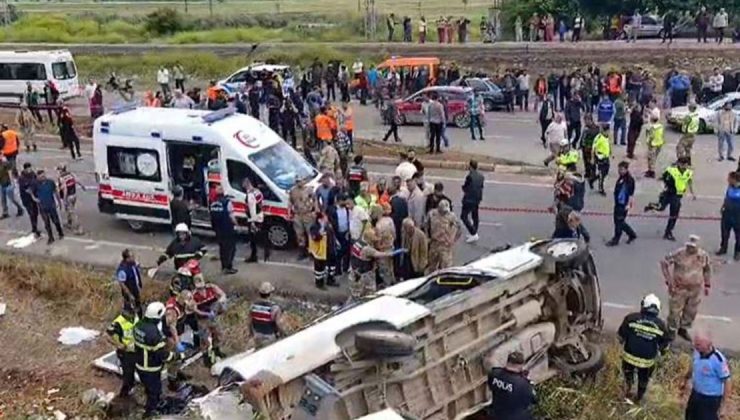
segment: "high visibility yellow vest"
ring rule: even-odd
[[[683,126],[683,132],[687,134],[694,134],[698,133],[700,121],[697,113],[690,113],[684,121]]]
[[[648,128],[648,142],[649,146],[656,147],[661,147],[665,143],[664,134],[664,127],[661,123],[651,124]]]
[[[558,166],[564,168],[571,164],[576,164],[580,161],[580,156],[578,152],[574,150],[571,150],[566,153],[561,154],[558,156],[556,161]]]
[[[127,351],[133,351],[134,347],[134,337],[133,332],[136,321],[132,322],[127,319],[120,314],[118,317],[114,319],[113,323],[120,325],[122,331],[122,335],[119,340],[121,344],[126,346]]]
[[[593,145],[593,149],[597,158],[600,159],[608,159],[611,155],[611,148],[608,137],[600,133],[595,137]]]
[[[690,181],[692,178],[694,172],[690,169],[686,169],[682,174],[676,166],[672,166],[665,170],[674,180],[675,185],[677,194],[683,195],[687,189]]]

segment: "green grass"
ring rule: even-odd
[[[316,57],[323,62],[330,60],[338,60],[350,63],[357,57],[342,53],[333,48],[322,46],[295,48],[288,45],[278,49],[272,49],[257,53],[248,59],[244,56],[235,56],[225,57],[210,53],[188,52],[149,53],[140,55],[95,55],[77,54],[75,58],[80,73],[81,81],[91,77],[99,81],[106,80],[110,73],[114,71],[121,77],[136,79],[135,85],[140,87],[152,84],[155,79],[156,72],[161,65],[170,67],[180,61],[189,76],[189,80],[195,80],[200,83],[213,79],[220,79],[227,76],[239,68],[247,65],[254,61],[262,61],[284,63],[300,66],[308,66]],[[367,62],[377,62],[381,57],[375,54],[369,54],[361,58]]]
[[[357,0],[262,0],[226,1],[220,2],[213,0],[213,15],[218,16],[229,16],[235,13],[244,14],[312,13],[325,14],[360,14]],[[23,1],[14,3],[20,11],[29,14],[64,13],[91,13],[103,15],[128,16],[144,15],[162,7],[162,3],[153,3],[144,1],[136,2],[134,6],[130,4],[112,4],[105,2],[75,1],[31,2]],[[441,15],[483,15],[490,3],[479,0],[470,1],[466,8],[461,0],[446,1],[442,0],[425,0],[421,1],[409,0],[394,1],[390,0],[376,0],[376,8],[379,14],[394,13],[398,16],[408,15],[417,19],[422,13],[429,18]],[[188,14],[195,16],[210,16],[208,2],[196,2],[188,1]],[[170,6],[185,14],[185,1],[173,2]],[[364,0],[359,3],[364,8]]]

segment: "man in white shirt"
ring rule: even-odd
[[[90,79],[84,90],[86,98],[89,100],[93,98],[97,85],[96,81],[94,79]]]
[[[714,99],[722,95],[722,91],[724,82],[724,77],[719,68],[715,66],[714,70],[714,74],[709,77],[709,88],[712,96],[710,100]]]
[[[358,78],[363,69],[364,66],[362,61],[358,58],[353,64],[352,67],[352,71],[355,79]]]
[[[174,89],[174,96],[170,102],[169,106],[172,108],[183,109],[192,109],[194,106],[194,101],[188,96],[183,94],[179,89]]]
[[[530,85],[530,77],[526,70],[524,70],[517,76],[518,100],[520,106],[520,110],[528,111],[528,101]]]
[[[546,166],[557,157],[560,151],[560,145],[562,141],[567,138],[567,125],[562,114],[560,113],[556,113],[554,119],[546,129],[545,134],[546,143],[551,154],[545,159],[544,163]]]
[[[718,44],[722,43],[724,39],[724,33],[729,23],[729,18],[727,13],[724,8],[721,8],[719,12],[714,16],[713,21],[713,27],[715,31],[715,38]]]
[[[161,66],[157,73],[157,82],[160,86],[162,93],[166,95],[169,94],[170,88],[169,90],[170,76],[169,70],[165,66]]]
[[[629,42],[631,38],[632,42],[636,42],[639,32],[641,25],[642,17],[637,9],[636,9],[633,16],[632,16],[630,37],[626,41]]]
[[[350,236],[353,241],[358,241],[360,238],[364,229],[365,225],[369,220],[369,214],[363,207],[354,205],[352,208],[350,215]]]

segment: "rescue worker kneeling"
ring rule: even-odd
[[[199,260],[195,259],[191,259],[178,269],[176,274],[173,277],[170,284],[170,296],[178,296],[182,290],[195,291],[195,278],[202,278],[202,272]]]
[[[151,417],[157,414],[160,403],[162,391],[162,371],[167,363],[175,358],[175,354],[167,349],[166,340],[160,329],[159,325],[165,313],[165,306],[160,302],[153,302],[147,306],[143,319],[136,324],[133,331],[136,360],[136,371],[142,384],[145,388],[146,400],[144,417]]]
[[[530,420],[534,418],[531,412],[532,407],[536,404],[536,396],[533,386],[528,379],[525,367],[525,358],[521,352],[516,351],[509,354],[505,368],[494,368],[489,372],[487,383],[492,395],[491,403],[488,409],[488,420]]]
[[[282,311],[279,305],[271,301],[270,297],[275,288],[268,282],[263,282],[258,290],[260,298],[251,305],[250,312],[251,321],[250,326],[250,331],[254,339],[256,349],[262,348],[278,340],[278,338],[285,336],[284,328],[281,321]]]
[[[220,341],[221,337],[216,318],[220,314],[225,310],[226,299],[226,295],[222,289],[216,285],[211,283],[206,283],[201,275],[194,279],[195,290],[193,293],[193,299],[196,307],[195,312],[200,324],[204,326],[198,333],[201,343],[201,349],[205,343],[207,351],[205,357],[205,363],[209,367],[216,362],[216,357],[222,358],[226,356],[220,351]],[[206,334],[210,335],[210,345],[207,345]]]
[[[625,398],[632,398],[631,391],[636,371],[638,379],[637,393],[634,401],[640,401],[646,392],[649,380],[653,372],[657,357],[666,349],[670,342],[671,336],[664,322],[659,318],[660,308],[660,300],[655,294],[649,294],[642,299],[640,312],[628,314],[624,319],[618,331],[619,339],[624,345],[622,368],[625,378]]]

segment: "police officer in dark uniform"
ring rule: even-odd
[[[210,205],[211,224],[216,234],[216,238],[219,246],[220,259],[223,274],[228,275],[234,274],[239,271],[232,267],[236,249],[236,235],[235,226],[238,224],[234,215],[233,206],[229,197],[225,196],[222,185],[216,186],[216,198]]]
[[[626,398],[631,398],[631,392],[634,381],[634,376],[636,372],[638,379],[637,393],[634,400],[639,402],[645,394],[649,380],[653,372],[656,359],[669,345],[671,336],[663,320],[658,317],[660,310],[660,300],[655,294],[649,294],[642,299],[640,312],[627,314],[618,330],[618,336],[623,345],[622,367],[625,378],[625,390]]]
[[[494,368],[489,372],[487,384],[492,393],[492,400],[488,410],[489,420],[533,420],[531,409],[536,403],[536,396],[533,386],[526,377],[527,373],[524,369],[525,360],[523,354],[515,351],[508,355],[506,368]]]
[[[268,282],[264,282],[260,285],[259,292],[260,298],[251,305],[250,312],[250,330],[255,340],[255,345],[258,349],[266,346],[274,342],[284,334],[280,321],[282,311],[280,307],[270,299],[270,297],[275,288]]]
[[[160,302],[152,302],[146,309],[143,319],[134,326],[134,341],[136,360],[136,371],[142,384],[145,388],[146,400],[144,417],[156,416],[162,392],[162,384],[161,373],[166,363],[174,359],[174,354],[166,349],[166,340],[158,326],[165,312],[165,306]]]
[[[359,194],[361,182],[368,181],[368,175],[363,163],[363,155],[356,155],[353,159],[353,165],[349,167],[347,173],[347,177],[349,189],[350,194],[353,198]]]
[[[175,228],[176,237],[168,246],[163,254],[157,259],[157,266],[159,266],[169,258],[173,258],[175,270],[181,268],[185,263],[191,259],[200,259],[206,252],[205,247],[198,238],[192,236],[189,227],[184,223],[180,223]]]
[[[123,398],[128,397],[135,384],[135,377],[136,357],[134,341],[134,327],[138,320],[134,310],[130,305],[125,304],[120,315],[114,319],[106,331],[110,342],[115,346],[117,355],[122,372],[122,386],[119,392],[118,396]]]
[[[122,251],[122,259],[116,271],[116,279],[120,285],[125,305],[132,306],[140,318],[142,314],[141,300],[142,280],[140,269],[133,252],[127,248]]]

